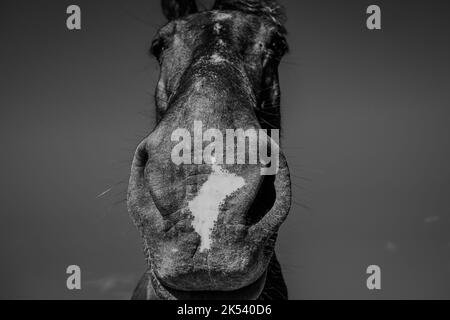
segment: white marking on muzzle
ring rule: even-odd
[[[211,55],[210,62],[214,64],[218,64],[222,63],[226,61],[226,59],[217,53],[215,53]]]
[[[201,240],[199,251],[202,252],[210,249],[212,241],[211,236],[214,225],[217,220],[221,206],[227,197],[244,186],[245,182],[244,178],[240,177],[235,174],[231,173],[219,165],[213,164],[212,167],[212,172],[205,183],[201,187],[197,196],[188,203],[188,207],[194,217],[194,219],[192,223],[195,230],[200,236]]]

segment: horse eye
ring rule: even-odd
[[[164,39],[160,37],[154,39],[151,46],[150,52],[159,62],[162,53],[166,47],[166,44]]]
[[[288,47],[286,39],[283,37],[275,37],[271,42],[268,48],[271,52],[277,56],[282,56],[288,51]]]

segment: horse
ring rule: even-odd
[[[162,10],[168,21],[157,33],[150,50],[160,65],[160,73],[155,95],[157,125],[138,146],[132,161],[127,197],[128,211],[142,238],[148,268],[134,291],[132,299],[154,300],[223,299],[288,299],[287,288],[274,250],[279,228],[287,217],[291,204],[291,181],[286,159],[274,137],[281,126],[279,64],[288,49],[284,9],[275,0],[216,0],[209,9],[201,11],[195,0],[162,0]],[[196,151],[192,153],[192,141],[185,140],[178,134],[179,130],[190,136],[203,133],[204,140],[193,142],[202,147],[231,130],[242,130],[245,141],[250,141],[250,130],[261,130],[267,133],[267,145],[259,143],[259,148],[268,148],[272,154],[277,152],[276,169],[272,174],[262,174],[263,170],[272,164],[265,162],[219,162],[216,157],[223,152],[235,159],[234,149],[217,144],[209,157],[199,159]],[[174,155],[180,155],[180,148],[184,159],[192,161],[174,162]],[[212,130],[207,134],[196,127],[196,123]],[[243,155],[251,159],[253,149],[249,147]]]

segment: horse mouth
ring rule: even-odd
[[[290,182],[287,165],[284,156],[280,153],[280,163],[278,175],[260,177],[259,171],[251,172],[256,179],[251,193],[244,193],[227,198],[227,202],[219,207],[219,213],[211,232],[208,236],[210,247],[201,251],[202,238],[192,225],[192,219],[189,212],[174,211],[175,215],[158,209],[171,209],[156,205],[155,199],[142,184],[144,180],[143,167],[135,166],[132,170],[128,201],[130,212],[136,219],[139,228],[144,237],[146,258],[150,261],[149,274],[155,294],[151,295],[165,299],[234,299],[245,300],[258,298],[264,288],[267,269],[272,257],[277,231],[287,214],[290,203]],[[202,180],[209,176],[206,170],[198,170],[182,176],[184,185],[191,184],[203,186]],[[172,198],[165,195],[162,199],[173,203]]]
[[[250,300],[254,300],[258,298],[264,289],[267,275],[267,269],[257,280],[252,283],[244,285],[242,288],[231,290],[204,290],[200,291],[190,290],[184,290],[176,289],[166,284],[152,272],[151,277],[152,285],[154,290],[157,291],[157,295],[164,299],[169,296],[178,300]]]

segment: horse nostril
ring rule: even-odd
[[[146,144],[142,144],[138,149],[135,156],[136,158],[136,166],[143,168],[146,166],[149,159],[149,154],[146,148]]]
[[[252,225],[258,223],[262,217],[266,215],[268,211],[272,208],[275,202],[276,197],[276,193],[274,184],[275,176],[264,176],[264,179],[256,196],[249,209],[247,213],[246,218],[247,225]]]

